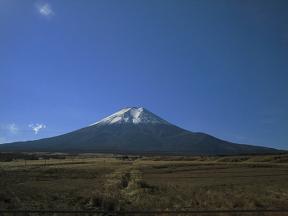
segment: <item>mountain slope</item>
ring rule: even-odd
[[[122,153],[165,153],[198,154],[241,154],[264,153],[272,153],[278,151],[270,148],[236,144],[219,139],[204,133],[194,133],[175,126],[164,120],[147,110],[143,108],[132,107],[123,109],[89,126],[63,135],[34,141],[22,142],[0,145],[0,150],[13,151],[48,151],[71,152],[99,152]]]

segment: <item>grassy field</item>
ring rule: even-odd
[[[40,157],[40,160],[15,159],[7,162],[0,162],[0,209],[71,209],[116,210],[159,210],[236,209],[271,209],[288,207],[288,155],[250,156],[202,157],[158,156],[130,157],[107,155],[66,155],[59,158]],[[285,215],[282,213],[274,215]]]

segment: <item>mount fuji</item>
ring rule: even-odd
[[[109,153],[162,154],[182,154],[205,155],[212,155],[223,154],[227,155],[234,154],[252,154],[275,153],[280,152],[280,150],[264,147],[240,144],[237,144],[219,139],[208,134],[191,132],[176,126],[161,118],[146,109],[142,107],[129,107],[121,110],[103,119],[83,128],[69,133],[54,137],[31,141],[10,143],[0,145],[0,151],[20,151],[27,152],[31,151],[64,152],[90,152]]]

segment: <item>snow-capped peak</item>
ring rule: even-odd
[[[149,111],[142,107],[131,107],[129,108],[125,108],[97,122],[90,125],[90,126],[98,124],[105,125],[118,124],[122,123],[145,124],[149,123],[156,124],[169,124],[168,122],[162,119]]]

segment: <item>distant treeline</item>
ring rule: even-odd
[[[116,159],[127,161],[134,161],[138,159],[141,159],[143,157],[139,156],[134,156],[125,155],[121,156],[115,156]]]
[[[64,159],[66,158],[65,155],[57,155],[35,154],[16,153],[0,153],[0,162],[8,162],[10,161],[22,159],[23,160],[32,160],[49,159]]]

